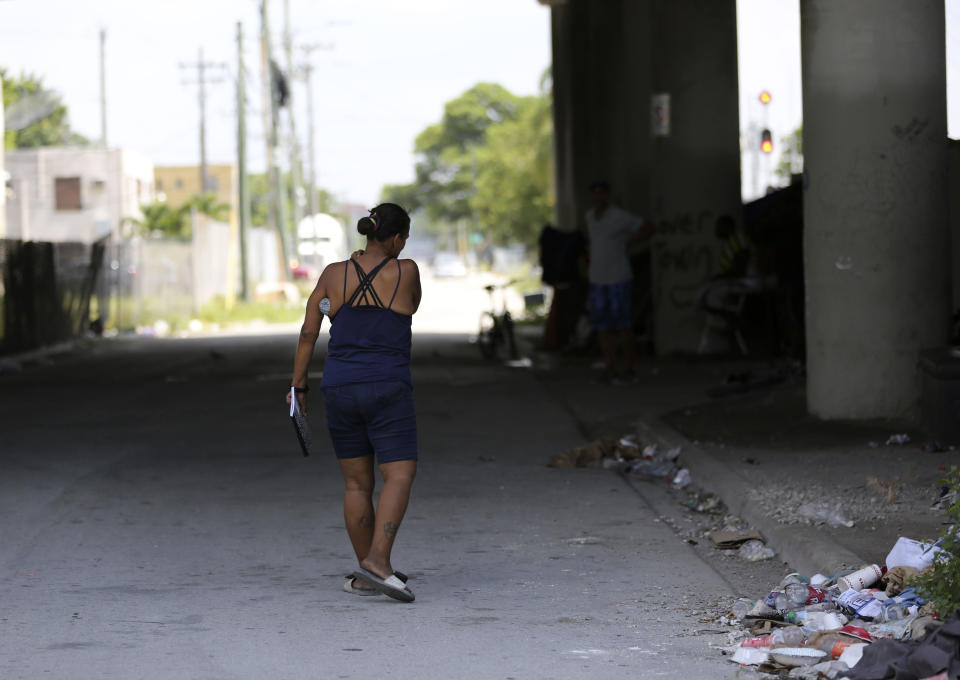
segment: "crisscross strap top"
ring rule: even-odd
[[[358,276],[359,284],[347,300],[346,296],[348,267],[344,267],[344,305],[354,307],[368,307],[385,308],[373,285],[373,281],[381,270],[392,258],[388,257],[379,263],[369,274],[364,271],[357,261],[353,259],[349,260],[353,265]],[[402,269],[397,261],[398,277],[394,292],[386,309],[391,309],[401,282]],[[359,304],[354,304],[359,299]]]
[[[385,305],[373,285],[374,279],[391,258],[386,258],[367,274],[354,259],[344,263],[344,303],[333,317],[323,378],[323,387],[330,387],[347,384],[400,380],[410,384],[410,354],[412,338],[411,316],[393,311],[392,307],[400,285],[401,266],[397,261],[398,281],[389,302]],[[347,298],[347,287],[350,262],[356,271],[359,282],[355,290]]]

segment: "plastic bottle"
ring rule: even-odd
[[[800,646],[803,642],[805,637],[802,628],[795,626],[787,626],[789,627],[779,628],[772,633],[772,644],[784,644],[793,647]]]
[[[754,607],[754,601],[744,598],[739,598],[732,606],[731,611],[736,619],[741,620],[745,618]]]
[[[834,632],[818,632],[809,637],[805,646],[818,649],[825,652],[833,659],[837,659],[847,647],[858,642],[856,639]]]
[[[822,602],[827,599],[826,593],[821,589],[812,587],[802,583],[794,582],[786,585],[784,591],[787,597],[793,604],[800,605],[814,604]]]
[[[809,580],[800,573],[795,572],[789,574],[783,578],[780,584],[781,590],[790,584],[808,584]]]
[[[910,613],[907,606],[898,602],[892,602],[882,608],[880,615],[874,620],[884,622],[889,622],[898,621],[910,615]]]

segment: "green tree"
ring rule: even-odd
[[[405,205],[410,210],[424,209],[431,219],[453,222],[471,217],[471,202],[477,170],[476,149],[485,142],[487,129],[491,126],[514,118],[521,99],[498,84],[480,83],[446,104],[442,121],[423,130],[415,140],[415,151],[418,157],[415,167],[415,181],[411,186],[402,188],[394,187],[392,192],[406,195]]]
[[[552,118],[549,100],[545,97],[526,99],[520,106],[516,118],[491,127],[488,131],[486,143],[477,153],[478,166],[476,190],[470,202],[480,224],[491,239],[499,243],[520,242],[529,247],[533,246],[544,224],[552,220],[554,199],[552,192]]]
[[[803,169],[802,134],[802,125],[789,135],[781,140],[782,150],[779,162],[774,172],[777,177],[785,184],[789,184],[793,175],[801,173]]]
[[[143,233],[153,235],[155,234],[170,238],[190,238],[192,234],[192,226],[191,213],[194,208],[199,213],[218,221],[226,221],[229,217],[230,206],[217,200],[215,194],[209,192],[192,196],[183,204],[175,209],[165,202],[157,201],[141,206],[142,219],[133,219],[129,221]]]
[[[70,129],[68,117],[68,110],[57,93],[45,89],[41,79],[31,74],[22,74],[18,77],[10,77],[5,69],[0,69],[0,77],[3,81],[3,101],[6,118],[20,122],[15,128],[5,130],[4,139],[4,149],[10,149],[65,145],[86,145],[90,141]]]
[[[422,131],[415,140],[415,181],[407,185],[386,185],[381,192],[382,199],[398,203],[410,210],[420,212],[436,233],[448,232],[454,223],[476,219],[479,226],[491,240],[532,242],[533,237],[552,214],[551,180],[552,126],[548,93],[550,75],[544,74],[541,96],[519,97],[497,84],[479,83],[445,105],[443,120]]]

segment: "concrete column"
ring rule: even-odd
[[[4,139],[5,134],[4,119],[4,110],[2,96],[0,96],[0,239],[7,239],[6,204],[6,179],[5,162]],[[0,94],[3,90],[3,81],[0,77]]]
[[[650,78],[648,0],[569,0],[552,6],[554,118],[557,221],[560,228],[573,229],[584,225],[584,215],[590,205],[588,185],[594,179],[605,178],[613,184],[613,200],[623,207],[643,215],[648,214],[650,161],[648,119]]]
[[[574,230],[578,224],[576,209],[576,189],[574,173],[573,142],[573,91],[574,55],[570,45],[573,28],[570,9],[563,3],[553,7],[551,11],[552,62],[551,66],[554,150],[555,218],[558,228],[570,231]]]
[[[735,0],[652,0],[653,91],[670,95],[670,136],[653,138],[652,208],[651,216],[659,228],[652,244],[654,335],[655,347],[659,354],[696,352],[706,318],[697,306],[699,289],[717,272],[720,244],[713,234],[716,217],[727,214],[741,225],[737,39]]]
[[[946,166],[945,23],[943,0],[801,0],[805,176],[805,265],[807,298],[808,406],[811,413],[826,419],[913,416],[918,400],[918,350],[947,342],[950,292],[948,253]]]

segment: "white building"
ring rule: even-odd
[[[56,147],[43,147],[7,151],[4,155],[10,190],[7,197],[5,232],[0,232],[0,238],[38,241],[91,243],[107,236],[117,237],[126,231],[123,225],[128,218],[141,218],[140,205],[154,201],[154,170],[152,162],[143,155],[123,149]]]

